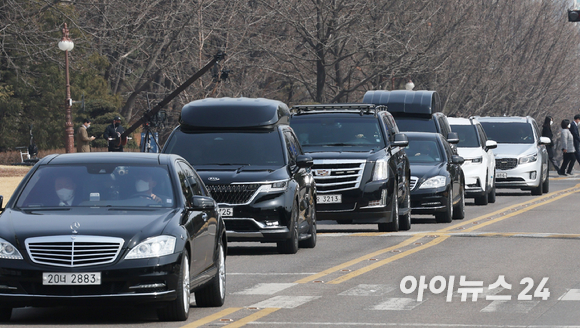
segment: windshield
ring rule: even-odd
[[[68,207],[170,207],[174,207],[174,196],[167,167],[161,166],[149,166],[102,164],[90,164],[86,165],[60,165],[40,166],[30,179],[16,203],[18,208]]]
[[[442,150],[438,143],[434,140],[409,140],[409,144],[405,149],[405,151],[411,164],[437,163],[442,162],[444,158]]]
[[[378,121],[374,116],[368,117],[342,117],[338,116],[328,117],[296,116],[292,118],[291,125],[295,132],[304,150],[308,152],[308,148],[333,147],[349,147],[356,151],[366,151],[384,148],[386,145]],[[332,149],[325,149],[326,152]]]
[[[498,143],[523,144],[534,144],[534,137],[531,124],[511,122],[507,123],[495,122],[481,122],[486,134],[490,140],[494,140]]]
[[[461,147],[475,148],[480,147],[476,129],[474,125],[451,125],[452,131],[457,133],[459,137],[459,142],[456,146]]]
[[[231,132],[227,131],[213,132],[175,133],[173,137],[164,150],[165,153],[170,153],[177,154],[183,157],[194,166],[199,165],[238,165],[280,167],[284,166],[284,156],[281,138],[277,130],[272,131],[258,132]]]
[[[430,132],[437,133],[436,127],[434,122],[432,119],[412,117],[395,117],[396,122],[399,129],[399,131],[406,132]]]

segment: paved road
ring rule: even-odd
[[[84,308],[16,309],[10,324],[16,326],[54,327],[76,325],[143,327],[395,327],[580,327],[580,210],[580,175],[563,178],[552,176],[550,193],[540,196],[531,196],[529,192],[498,190],[497,203],[478,207],[468,200],[465,219],[446,224],[438,224],[429,216],[413,216],[412,230],[398,233],[378,233],[375,225],[338,225],[331,221],[319,222],[319,239],[316,249],[302,249],[295,255],[279,255],[271,244],[232,243],[227,260],[227,296],[225,305],[220,308],[197,308],[193,303],[189,321],[175,323],[157,322],[154,311],[135,308]]]

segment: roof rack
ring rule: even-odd
[[[291,111],[298,114],[302,114],[306,112],[319,112],[323,111],[346,112],[351,112],[355,111],[359,112],[361,116],[365,114],[373,114],[376,116],[379,111],[387,111],[387,106],[383,105],[365,104],[360,104],[329,104],[307,105],[299,105],[291,107]]]

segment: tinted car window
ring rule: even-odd
[[[435,124],[432,119],[422,118],[417,118],[395,117],[396,123],[400,131],[419,132],[432,132],[436,133],[437,132]]]
[[[452,125],[452,130],[458,134],[459,138],[459,143],[456,145],[459,147],[468,147],[475,148],[480,146],[475,126],[471,125]]]
[[[327,146],[325,147],[340,146],[357,147],[366,150],[384,148],[386,144],[377,119],[371,116],[367,119],[343,117],[321,118],[302,116],[304,117],[297,116],[292,119],[291,124],[292,128],[297,136],[301,145],[307,152],[309,147]]]
[[[175,133],[164,150],[165,153],[172,153],[179,154],[195,167],[197,165],[226,165],[230,164],[275,166],[280,167],[284,165],[283,149],[278,131],[256,132],[231,132],[227,131],[213,132]]]
[[[530,144],[534,143],[534,136],[532,128],[529,123],[525,123],[511,122],[507,123],[491,122],[481,122],[482,125],[488,138],[499,143],[519,143]]]
[[[55,165],[39,167],[26,186],[16,203],[18,208],[35,208],[65,206],[71,207],[96,206],[151,207],[174,207],[174,198],[171,183],[167,168],[163,166],[130,166],[106,164],[92,164],[88,165]],[[151,197],[152,193],[156,197]]]
[[[442,149],[436,141],[432,140],[409,140],[409,144],[406,148],[405,151],[407,154],[409,160],[411,164],[429,163],[442,162],[445,157],[442,153]]]

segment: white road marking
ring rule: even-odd
[[[390,298],[370,308],[370,310],[391,310],[395,311],[404,310],[412,310],[416,307],[425,301],[417,301],[416,299],[408,298]]]
[[[566,328],[580,328],[578,325],[564,325],[566,326],[558,325],[543,326],[533,325],[496,325],[474,324],[445,324],[423,323],[380,323],[348,322],[299,322],[295,321],[291,322],[274,322],[270,321],[266,322],[259,322],[255,321],[247,324],[249,325],[263,325],[272,326],[276,325],[291,326],[332,326],[341,327],[339,326],[348,327],[461,327],[492,328]]]
[[[477,299],[484,299],[489,295],[495,295],[505,289],[501,287],[493,289],[489,289],[489,287],[482,287],[483,289],[483,293],[478,293]],[[454,299],[455,298],[461,297],[461,293],[457,292],[456,291],[453,295]],[[469,294],[468,300],[471,300],[471,294]]]
[[[570,289],[570,290],[560,297],[558,300],[572,301],[576,301],[580,300],[580,289]]]
[[[252,305],[249,307],[266,308],[294,308],[318,298],[321,296],[277,296]]]
[[[479,312],[491,312],[514,313],[527,313],[536,305],[541,301],[515,301],[517,302],[511,301],[497,300],[492,302],[487,306]]]
[[[294,283],[260,283],[251,288],[238,292],[232,294],[245,295],[272,295],[280,291],[284,290],[298,284]]]
[[[313,275],[318,273],[316,272],[310,273],[306,272],[292,273],[233,273],[227,272],[228,277],[229,276],[231,275],[250,276],[254,276],[258,275],[267,276],[275,276],[294,275]]]
[[[381,296],[390,292],[396,288],[391,285],[371,284],[361,284],[337,295],[350,296]]]

